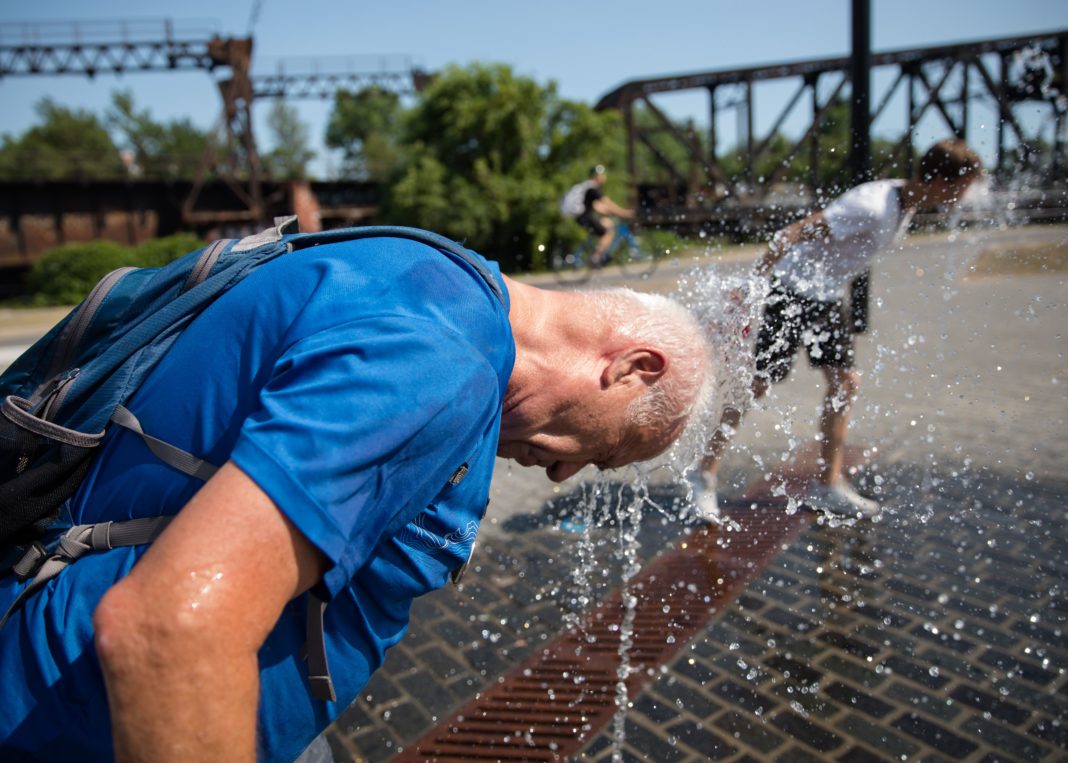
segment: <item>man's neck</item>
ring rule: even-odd
[[[552,384],[553,380],[570,371],[588,355],[602,329],[597,325],[587,300],[575,293],[542,289],[505,278],[511,304],[509,318],[516,347],[516,361],[509,381],[505,405],[507,410],[509,399],[521,398],[538,385]]]

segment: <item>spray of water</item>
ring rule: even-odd
[[[692,505],[693,494],[689,478],[697,471],[713,434],[720,426],[724,412],[729,409],[745,411],[753,404],[752,388],[754,365],[752,336],[768,291],[767,281],[748,270],[741,272],[729,272],[706,268],[695,268],[681,276],[673,297],[693,313],[704,330],[706,339],[712,349],[715,378],[704,390],[703,398],[696,405],[687,427],[668,452],[657,460],[637,466],[639,471],[646,478],[663,469],[681,484],[687,485],[687,503]]]
[[[630,702],[626,682],[632,671],[630,653],[633,644],[634,626],[637,604],[637,596],[631,585],[631,581],[641,568],[638,552],[639,544],[638,535],[641,525],[642,509],[647,497],[647,481],[639,484],[631,502],[620,515],[617,534],[617,554],[623,564],[622,574],[624,615],[620,624],[616,694],[616,712],[613,719],[613,762],[622,761],[622,743],[625,738],[625,721]],[[619,498],[624,498],[621,491]]]

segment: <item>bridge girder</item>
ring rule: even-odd
[[[808,147],[808,177],[801,190],[811,198],[819,187],[820,162],[819,125],[850,83],[851,58],[839,57],[724,70],[680,74],[625,82],[602,97],[595,108],[621,110],[627,135],[627,158],[632,200],[641,205],[645,217],[653,222],[694,221],[728,215],[726,208],[767,204],[792,159]],[[1053,141],[1047,166],[1036,168],[1048,184],[1064,181],[1066,89],[1068,82],[1068,29],[1041,34],[872,53],[871,68],[889,73],[890,84],[873,91],[872,123],[884,116],[903,87],[906,91],[904,125],[889,156],[874,164],[875,176],[884,175],[894,164],[911,173],[917,123],[933,114],[947,134],[968,139],[970,102],[982,99],[991,104],[998,114],[996,171],[1006,169],[1010,137],[1027,159],[1039,138],[1016,116],[1020,103],[1046,109],[1039,131],[1052,127]],[[667,118],[654,101],[658,94],[700,89],[708,94],[708,128],[703,136],[693,124],[680,124]],[[755,178],[754,167],[767,153],[773,140],[801,103],[808,103],[808,124],[800,138],[790,143],[784,161],[767,177]],[[756,134],[753,116],[759,83],[789,80],[797,82],[797,88],[775,115],[765,135]],[[732,108],[738,116],[738,139],[733,149],[742,151],[743,174],[728,179],[723,167],[717,119]],[[639,176],[639,153],[667,182],[651,183]],[[1049,71],[1016,67],[1032,53]],[[675,145],[676,151],[665,152],[665,142]],[[646,112],[644,120],[637,117],[639,108]]]

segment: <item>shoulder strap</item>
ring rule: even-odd
[[[79,306],[59,337],[57,347],[49,372],[45,374],[45,379],[51,379],[64,370],[68,369],[89,325],[107,296],[124,275],[136,269],[132,267],[123,267],[106,274],[95,286]]]
[[[462,260],[476,271],[503,305],[503,293],[499,284],[482,260],[456,242],[443,236],[426,230],[402,226],[367,226],[343,228],[309,233],[297,233],[297,215],[275,218],[274,226],[240,240],[231,248],[234,253],[250,251],[259,247],[284,240],[289,252],[319,245],[349,241],[366,238],[385,237],[402,238],[416,241],[447,252]]]
[[[20,593],[0,618],[0,629],[26,600],[69,565],[91,552],[149,543],[159,536],[172,520],[172,516],[161,516],[117,522],[106,522],[88,525],[78,525],[71,528],[60,538],[58,546],[50,555],[37,544],[32,545],[12,568],[13,574],[24,580],[33,576],[31,581]]]

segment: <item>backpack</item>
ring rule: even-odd
[[[49,549],[40,541],[82,481],[110,424],[136,431],[157,458],[187,474],[206,480],[219,468],[146,433],[124,405],[190,322],[206,307],[259,266],[289,252],[318,245],[376,237],[399,237],[421,242],[474,269],[504,306],[502,288],[483,263],[456,243],[429,231],[391,226],[373,226],[298,234],[295,216],[277,218],[273,227],[243,239],[222,239],[160,268],[122,268],[104,276],[83,302],[0,375],[0,575],[11,572],[23,580],[34,578],[0,620],[0,628],[26,599],[70,563],[93,551],[152,542],[165,528],[172,517],[156,517],[72,527]],[[309,645],[322,641],[322,603],[310,599],[309,616]],[[312,687],[333,698],[323,650],[320,669],[312,672]],[[413,518],[397,517],[385,531],[393,533]],[[309,669],[317,657],[309,647]]]
[[[568,190],[562,198],[560,204],[560,212],[567,217],[577,218],[586,211],[585,202],[586,193],[593,185],[593,181],[585,181],[575,185]]]

